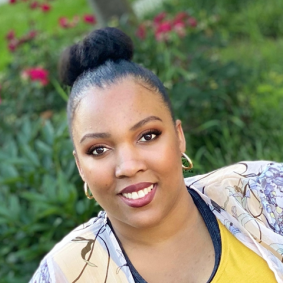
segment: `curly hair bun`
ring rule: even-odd
[[[62,82],[67,85],[72,86],[76,79],[80,75],[85,71],[96,68],[104,64],[108,60],[116,61],[121,60],[131,61],[133,54],[133,44],[131,38],[117,28],[105,27],[107,28],[98,29],[93,31],[86,36],[83,41],[75,44],[66,49],[62,54],[59,64],[59,75]]]

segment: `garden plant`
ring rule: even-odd
[[[282,161],[283,156],[280,150],[283,140],[281,127],[283,100],[283,67],[275,50],[282,45],[283,23],[279,1],[271,0],[262,19],[257,18],[265,5],[263,1],[219,1],[213,6],[210,1],[167,0],[158,10],[150,12],[140,19],[125,17],[119,20],[115,19],[109,23],[120,28],[134,38],[135,52],[135,61],[154,71],[163,82],[170,95],[176,117],[182,120],[187,139],[187,153],[193,161],[195,166],[188,176],[199,174],[239,161],[260,159]],[[68,133],[65,109],[69,90],[60,84],[57,74],[57,63],[62,50],[98,26],[87,1],[47,1],[12,0],[3,6],[6,12],[20,14],[24,8],[30,16],[20,25],[2,25],[7,27],[3,34],[0,49],[5,58],[0,64],[0,213],[0,277],[2,283],[14,283],[27,282],[45,254],[69,231],[96,214],[100,208],[96,203],[85,199],[80,179],[72,155],[73,147]],[[257,46],[258,53],[253,52],[252,46]],[[265,46],[265,42],[269,47],[269,52]]]

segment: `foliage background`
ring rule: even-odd
[[[266,1],[222,0],[214,1],[168,0],[137,19],[124,17],[120,21],[113,19],[108,25],[118,26],[132,36],[136,49],[134,60],[154,71],[160,78],[168,89],[177,117],[183,121],[187,139],[187,154],[194,160],[195,168],[192,174],[200,174],[238,161],[260,159],[282,161],[281,147],[283,140],[281,126],[283,115],[283,59],[280,55],[283,42],[283,21],[282,17],[283,2],[275,0]],[[0,243],[0,278],[3,283],[27,282],[43,257],[52,247],[57,242],[72,229],[96,214],[99,209],[98,205],[85,199],[72,155],[72,146],[68,133],[65,110],[68,90],[59,84],[57,76],[57,63],[61,51],[97,26],[83,21],[83,15],[93,13],[85,0],[56,0],[48,2],[52,9],[44,14],[40,9],[30,10],[30,1],[18,1],[14,4],[5,4],[0,7],[0,21],[2,28],[0,32],[0,147]],[[10,29],[15,30],[17,37],[22,37],[32,30],[37,30],[37,35],[20,46],[13,53],[9,52],[5,38]],[[48,71],[48,82],[45,86],[41,80],[32,80],[26,72],[31,68],[40,68]],[[183,12],[196,22],[189,24],[187,16],[182,20],[186,23],[176,28],[176,20]],[[66,17],[69,23],[77,22],[73,27],[65,28],[57,24],[60,17]],[[165,11],[162,21],[155,17]],[[138,2],[131,0],[132,6]]]

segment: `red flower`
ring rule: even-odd
[[[11,4],[15,4],[17,0],[9,0],[10,5]]]
[[[65,17],[61,17],[60,19],[59,17],[58,23],[59,21],[59,25],[63,28],[69,28],[70,24],[69,26],[69,22],[67,18]]]
[[[173,28],[179,36],[180,37],[184,37],[186,34],[185,24],[183,22],[179,22],[181,23],[174,24]]]
[[[176,13],[175,20],[182,21],[183,21],[190,16],[189,15],[187,12],[181,12],[177,14]]]
[[[19,41],[17,39],[13,39],[9,42],[8,46],[8,50],[9,48],[10,52],[14,52],[19,45]]]
[[[10,41],[11,40],[15,39],[15,34],[14,30],[10,30],[6,35],[6,40]]]
[[[197,20],[195,18],[191,17],[188,19],[188,22],[189,26],[194,27],[198,26],[197,25]]]
[[[145,39],[146,35],[146,28],[144,24],[140,24],[136,32],[137,37],[143,40]]]
[[[22,36],[19,40],[19,44],[22,44],[31,40],[37,35],[37,31],[33,30],[29,31],[26,35]]]
[[[49,12],[51,8],[52,7],[48,4],[46,3],[41,5],[41,10],[44,12]]]
[[[80,19],[78,16],[74,16],[72,21],[71,21],[65,17],[62,17],[58,19],[59,26],[61,26],[63,28],[68,28],[73,27],[77,25]]]
[[[162,33],[166,33],[172,30],[172,26],[170,21],[165,21],[167,22],[164,22],[158,25],[157,30],[156,28],[156,32]]]
[[[83,19],[85,23],[94,24],[96,23],[96,19],[93,15],[87,14],[83,16]]]
[[[36,37],[37,33],[37,31],[35,30],[31,30],[28,34],[28,39],[32,39]]]
[[[39,7],[39,3],[37,1],[33,1],[35,2],[30,3],[29,7],[31,8],[29,9],[35,9]]]
[[[165,18],[167,14],[164,12],[163,12],[159,13],[159,14],[155,16],[154,20],[153,20],[155,24],[160,24]]]
[[[35,67],[37,68],[32,68],[24,70],[23,73],[23,77],[27,77],[28,78],[32,81],[39,81],[42,86],[43,86],[47,85],[49,81],[48,76],[48,71],[40,67]]]
[[[173,26],[183,24],[185,24],[185,21],[188,17],[189,19],[189,17],[188,13],[184,12],[179,12],[181,13],[178,13],[175,17],[173,21]]]
[[[157,27],[156,31],[155,32],[155,36],[156,40],[160,41],[165,40],[167,40],[168,36],[168,31],[169,33],[172,29],[172,25],[171,22],[167,21],[160,23]]]

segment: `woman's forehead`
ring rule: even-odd
[[[98,114],[104,114],[109,113],[110,110],[115,110],[115,114],[116,113],[123,110],[125,111],[134,109],[140,111],[144,110],[157,108],[157,109],[165,107],[165,105],[161,96],[158,92],[155,91],[143,86],[142,84],[138,83],[131,79],[124,79],[113,84],[106,86],[103,88],[95,87],[89,88],[84,97],[80,102],[80,106],[77,110],[78,112],[87,111],[92,112],[94,111]]]
[[[89,89],[77,108],[75,117],[74,118],[74,126],[79,132],[86,127],[96,128],[105,127],[110,127],[113,125],[121,123],[129,125],[129,124],[153,115],[158,117],[161,116],[162,121],[171,120],[170,113],[160,94],[147,88],[133,80],[123,80],[113,84],[112,84],[102,89],[95,87]]]

